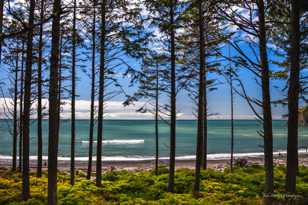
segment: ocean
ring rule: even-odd
[[[154,121],[148,120],[106,120],[104,123],[103,148],[103,160],[112,160],[110,161],[123,160],[152,159],[155,154],[155,142]],[[261,155],[263,151],[263,139],[258,135],[257,131],[261,130],[261,125],[259,121],[253,120],[235,120],[234,150],[237,155]],[[227,157],[230,150],[230,120],[209,120],[208,125],[208,150],[209,158],[222,158]],[[196,120],[181,120],[177,122],[176,154],[178,158],[188,159],[194,157],[196,146]],[[80,160],[87,160],[89,143],[89,120],[76,120],[76,157]],[[0,156],[4,158],[11,156],[12,150],[12,137],[10,133],[11,122],[8,120],[0,120]],[[286,149],[286,144],[287,122],[283,120],[273,120],[274,138],[274,152],[284,152]],[[59,142],[59,156],[63,159],[69,159],[70,153],[70,120],[61,120],[61,126]],[[169,154],[169,127],[167,123],[160,120],[159,125],[159,156],[162,158],[168,158]],[[30,130],[30,155],[35,158],[37,148],[36,120],[32,120]],[[308,145],[308,127],[299,127],[299,149],[305,150]],[[48,120],[43,120],[43,155],[47,156],[48,132]],[[96,151],[96,141],[94,144],[94,154]],[[98,137],[95,132],[94,138]]]

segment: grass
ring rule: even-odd
[[[105,172],[103,176],[102,187],[96,187],[94,182],[85,179],[85,173],[78,171],[75,184],[72,188],[69,183],[69,173],[65,172],[60,172],[58,176],[58,204],[64,205],[84,205],[88,204],[99,205],[119,204],[128,205],[142,204],[155,205],[195,205],[199,204],[212,205],[242,205],[247,205],[262,204],[264,172],[262,166],[250,166],[243,168],[237,167],[232,174],[229,170],[222,171],[208,170],[202,171],[201,192],[198,198],[193,197],[192,193],[194,180],[194,171],[187,169],[177,169],[175,176],[175,193],[167,193],[167,187],[168,171],[165,167],[161,167],[157,176],[153,171],[113,171]],[[25,202],[21,201],[21,174],[7,170],[1,168],[0,173],[0,204],[11,205],[36,205],[47,204],[47,176],[45,172],[42,178],[38,178],[31,174],[30,182],[31,184],[31,199]],[[297,186],[298,190],[296,202],[291,204],[307,204],[308,194],[308,167],[301,167],[298,176]],[[285,174],[285,168],[281,166],[275,168],[275,204],[287,204],[284,192]]]

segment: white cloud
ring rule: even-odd
[[[132,105],[125,107],[123,106],[122,101],[107,101],[104,106],[104,115],[105,119],[122,119],[143,120],[147,120],[154,119],[154,115],[151,113],[144,113],[136,112],[137,109],[144,105],[144,102],[136,102]],[[90,119],[90,106],[91,102],[88,100],[76,100],[76,119]],[[8,112],[7,106],[11,112],[13,109],[13,100],[10,98],[0,98],[0,119],[8,118],[12,118],[12,115],[7,114]],[[71,119],[71,104],[70,100],[62,100],[61,111],[61,119]],[[196,119],[196,116],[189,111],[185,112],[177,112],[177,119],[181,120],[186,119]],[[208,119],[213,119],[217,120],[222,119],[230,119],[230,115],[227,114],[211,115]],[[236,119],[256,119],[255,115],[247,114],[239,114],[233,117]],[[45,118],[48,118],[48,100],[43,98],[43,103]],[[34,119],[36,118],[36,112],[37,102],[34,102],[32,106],[32,113],[31,118]],[[95,102],[96,113],[97,115],[98,101]],[[273,116],[274,119],[281,119],[281,117]],[[165,120],[169,117],[164,116]]]
[[[144,102],[136,102],[132,105],[125,107],[123,106],[122,101],[107,101],[104,106],[105,110],[104,111],[104,115],[105,119],[153,119],[153,114],[149,113],[141,113],[135,111],[143,105],[144,105]],[[76,119],[90,119],[90,108],[91,102],[88,100],[76,100]],[[13,111],[13,100],[10,98],[0,98],[0,118],[5,118],[12,117],[8,114],[8,110]],[[71,119],[71,100],[62,100],[61,111],[61,119]],[[48,109],[48,100],[43,98],[42,103],[44,108],[44,112],[47,119]],[[32,106],[32,113],[31,118],[36,119],[36,113],[35,111],[37,107],[37,102],[34,102]],[[178,117],[181,119],[184,119],[188,116],[183,113],[178,113]],[[95,106],[97,112],[98,101],[95,101]]]

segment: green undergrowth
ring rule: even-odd
[[[177,169],[175,175],[175,184],[174,193],[167,193],[168,170],[164,167],[160,167],[158,176],[152,171],[109,171],[104,173],[102,179],[102,187],[96,187],[94,181],[85,180],[85,174],[79,170],[77,173],[75,186],[70,186],[69,181],[69,173],[61,171],[58,175],[58,204],[65,205],[80,205],[89,204],[98,205],[102,204],[106,205],[113,204],[133,205],[137,204],[162,205],[195,205],[199,204],[212,205],[222,205],[229,204],[238,205],[245,204],[249,205],[262,204],[262,193],[264,185],[264,172],[262,167],[258,166],[251,166],[243,168],[235,168],[233,174],[228,170],[223,171],[207,170],[201,172],[201,192],[197,198],[192,195],[194,179],[194,171],[189,169]],[[26,205],[35,205],[46,204],[47,192],[47,176],[45,172],[42,178],[35,177],[35,174],[31,174],[30,182],[31,184],[31,199],[25,202],[20,199],[22,185],[20,173],[2,169],[0,172],[0,204],[11,205],[23,204]],[[308,168],[301,167],[298,176],[297,186],[298,192],[295,198],[298,204],[307,204],[308,192]],[[284,194],[285,172],[285,167],[275,167],[275,204],[286,204],[286,195]]]

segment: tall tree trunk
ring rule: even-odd
[[[61,123],[61,119],[60,121],[61,115],[60,117],[61,112],[60,114],[61,106],[61,99],[62,95],[61,97],[62,91],[62,63],[63,51],[62,53],[63,49],[63,36],[61,28],[60,29],[60,35],[59,39],[60,37],[59,54],[59,65],[58,74],[59,72],[58,81],[58,94],[59,106],[59,110],[58,117],[59,125],[58,127],[60,131]]]
[[[156,62],[156,80],[155,97],[155,174],[158,175],[159,156],[159,137],[158,126],[159,120],[158,122],[159,112],[159,68]]]
[[[27,200],[30,196],[29,173],[29,142],[30,118],[31,96],[31,85],[32,73],[33,43],[33,34],[34,16],[35,4],[35,0],[30,0],[30,6],[29,19],[28,26],[29,26],[27,34],[27,48],[26,67],[25,74],[24,97],[24,102],[23,125],[23,156],[22,185],[22,199]]]
[[[2,38],[3,26],[3,22],[4,6],[4,1],[6,0],[1,0],[0,3],[0,63],[1,65],[2,51],[2,43],[3,39]]]
[[[229,70],[230,90],[230,101],[231,119],[231,140],[230,145],[231,143],[230,152],[230,168],[231,172],[233,172],[234,154],[234,98],[233,81],[233,71],[231,65],[230,66]]]
[[[16,170],[17,152],[17,139],[18,135],[17,126],[18,125],[17,118],[18,94],[18,78],[19,60],[19,56],[18,52],[20,51],[17,51],[16,54],[16,66],[14,71],[15,75],[14,82],[14,101],[13,118],[13,155],[12,168],[14,172]]]
[[[57,205],[57,162],[58,152],[59,130],[59,94],[59,90],[58,86],[59,80],[59,64],[60,30],[61,4],[61,0],[54,0],[53,5],[53,16],[54,14],[52,25],[52,34],[50,68],[49,96],[49,128],[48,151],[48,205]]]
[[[264,0],[258,0],[258,10],[259,10],[258,14],[259,22],[259,46],[260,52],[261,70],[262,92],[263,123],[264,139],[264,156],[265,178],[265,187],[264,191],[267,196],[265,196],[265,204],[271,204],[271,196],[273,193],[273,143],[272,120],[271,104],[270,89],[270,83],[269,68],[267,52],[267,41],[266,34],[265,15]]]
[[[176,61],[175,52],[175,41],[174,14],[175,10],[176,0],[170,0],[170,40],[171,68],[171,83],[170,104],[171,109],[170,113],[171,115],[170,124],[170,149],[169,168],[168,189],[169,193],[174,191],[174,176],[175,166],[176,144],[176,72],[175,59]]]
[[[72,82],[71,105],[71,158],[70,177],[70,181],[71,185],[74,185],[75,177],[75,139],[76,135],[75,130],[75,109],[76,85],[76,0],[74,0],[73,19],[73,23],[72,42]]]
[[[38,99],[37,114],[37,135],[38,139],[37,150],[37,177],[41,177],[42,173],[42,153],[43,149],[42,134],[42,71],[43,51],[43,24],[40,25],[39,41],[39,45],[38,68],[37,72],[38,72],[37,90],[38,94],[37,95]],[[44,0],[41,0],[40,10],[40,21],[42,22],[44,18]]]
[[[99,87],[99,100],[98,117],[98,121],[97,142],[97,146],[96,177],[96,184],[97,186],[101,186],[102,165],[101,159],[102,161],[102,149],[103,127],[103,123],[104,103],[105,75],[105,47],[106,25],[106,0],[101,0],[101,26],[100,30],[101,30],[100,36],[101,34],[100,43],[100,66]]]
[[[19,113],[20,111],[19,118],[19,155],[19,170],[22,171],[22,153],[23,129],[23,107],[24,87],[24,59],[25,42],[23,38],[22,40],[22,45],[21,68],[20,86],[20,90]]]
[[[200,172],[202,164],[204,147],[204,120],[205,114],[204,109],[205,79],[205,50],[204,25],[203,4],[203,0],[198,0],[198,8],[199,14],[198,12],[199,20],[199,54],[200,60],[199,65],[200,63],[199,78],[199,86],[198,107],[198,118],[197,139],[196,159],[195,170],[195,175],[194,194],[198,194],[200,190]]]
[[[291,65],[290,70],[289,86],[288,97],[288,134],[287,157],[287,163],[286,186],[286,191],[290,193],[296,193],[296,176],[298,168],[298,109],[299,93],[300,85],[299,81],[300,69],[300,21],[300,11],[299,1],[295,0],[291,0],[291,22],[290,24],[291,28],[290,33],[290,37],[291,47],[289,52]]]
[[[204,87],[204,147],[203,145],[204,149],[203,154],[204,154],[203,165],[203,169],[207,169],[207,160],[208,144],[208,118],[207,101],[207,70],[205,67],[204,82],[205,80]],[[206,63],[206,58],[204,60]]]
[[[87,175],[87,179],[89,179],[91,178],[92,168],[92,162],[93,148],[93,144],[94,124],[94,113],[95,109],[94,105],[95,101],[95,79],[96,71],[95,67],[96,51],[96,44],[95,46],[96,40],[96,7],[96,0],[94,0],[93,3],[93,13],[92,32],[92,66],[91,81],[92,79],[91,86],[91,100],[90,115],[90,119],[89,138],[89,154]]]

